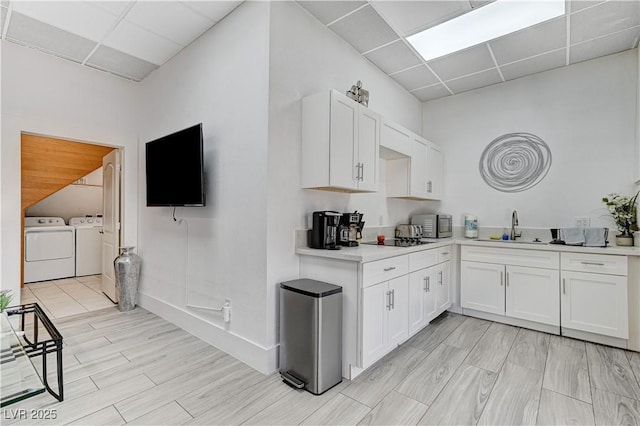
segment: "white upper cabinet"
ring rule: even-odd
[[[378,170],[380,138],[380,115],[368,109],[335,90],[331,90],[306,97],[302,101],[302,123],[301,182],[303,188],[310,188],[354,192],[374,192],[378,190]]]
[[[405,132],[409,136],[406,141],[400,137],[403,133],[396,129],[396,133],[391,133],[388,129],[386,137],[383,133],[383,140],[396,136],[389,142],[381,142],[387,159],[387,197],[423,200],[440,200],[442,196],[442,183],[443,161],[442,151],[438,145],[408,131]],[[407,157],[395,149],[405,146],[404,142],[408,143],[409,148]],[[402,144],[397,142],[402,140]],[[393,152],[391,147],[395,147]]]
[[[429,141],[427,152],[426,169],[426,188],[427,194],[426,198],[436,200],[441,200],[443,193],[443,154],[439,145]]]
[[[381,153],[383,158],[391,159],[396,158],[406,158],[411,156],[411,143],[413,135],[410,131],[399,125],[390,121],[383,116],[381,126],[381,141],[380,139]]]

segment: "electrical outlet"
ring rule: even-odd
[[[222,307],[223,317],[225,323],[229,323],[231,320],[231,299],[227,298],[226,298],[224,303]]]
[[[590,217],[578,216],[580,217],[575,217],[575,223],[576,227],[589,227],[590,225]]]

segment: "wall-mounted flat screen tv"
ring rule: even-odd
[[[205,206],[205,197],[203,159],[203,144],[202,123],[146,143],[146,184],[147,206]]]

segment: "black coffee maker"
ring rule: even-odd
[[[335,250],[341,248],[338,244],[338,227],[342,214],[334,211],[317,211],[312,213],[311,220],[311,229],[308,230],[308,245],[310,248]]]

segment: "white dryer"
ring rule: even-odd
[[[66,225],[64,219],[57,217],[25,217],[24,240],[24,283],[71,277],[75,276],[75,227]]]
[[[98,216],[94,217],[89,216],[85,217],[75,217],[70,219],[68,224],[75,227],[75,249],[76,253],[75,270],[75,276],[81,276],[102,274],[102,217]]]

